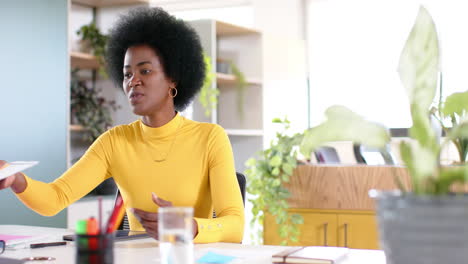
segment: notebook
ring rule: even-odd
[[[349,248],[335,247],[320,247],[311,246],[307,247],[294,247],[279,253],[272,256],[272,262],[276,264],[336,264],[345,259],[349,251]]]
[[[18,161],[14,162],[10,162],[0,167],[0,180],[1,180],[16,173],[23,171],[38,164],[40,162],[36,161]]]

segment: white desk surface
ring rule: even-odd
[[[195,244],[195,258],[199,258],[209,251],[220,254],[228,255],[238,257],[231,262],[231,264],[271,264],[271,256],[287,248],[283,246],[256,246],[228,243],[213,243],[209,244]],[[154,239],[148,238],[146,239],[140,239],[116,242],[114,246],[114,263],[118,264],[133,263],[159,263],[159,256],[158,243]],[[39,262],[42,263],[51,263],[62,264],[75,263],[75,250],[74,243],[70,242],[68,245],[33,249],[28,248],[11,250],[7,249],[0,257],[19,258],[41,256],[56,257],[55,261]],[[14,225],[0,225],[0,234],[19,235],[48,235],[47,242],[56,241],[60,241],[63,234],[73,234],[73,231],[65,229]],[[347,259],[339,264],[385,264],[385,256],[382,250],[363,250],[351,249]],[[44,241],[32,242],[39,243]]]

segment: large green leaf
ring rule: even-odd
[[[390,141],[390,136],[387,129],[381,125],[367,121],[344,106],[331,106],[326,111],[327,120],[323,123],[306,131],[300,147],[300,151],[304,156],[309,157],[312,151],[313,151],[318,147],[330,141],[351,141],[372,147],[382,148]]]
[[[463,92],[455,93],[454,93],[447,97],[445,101],[441,110],[444,115],[446,116],[450,116],[453,114],[457,114],[461,116],[468,112],[468,91]]]
[[[403,161],[407,167],[410,173],[414,192],[418,193],[423,190],[420,189],[424,182],[428,177],[433,176],[434,172],[436,172],[438,164],[437,158],[432,151],[420,145],[419,142],[402,142],[400,145],[400,151],[401,157]]]
[[[420,145],[433,151],[435,156],[438,152],[439,146],[437,141],[435,132],[432,127],[430,122],[429,115],[428,111],[421,109],[416,103],[411,105],[411,112],[413,124],[409,131],[410,137],[418,141]]]
[[[417,141],[410,144],[401,144],[401,151],[402,157],[410,171],[412,179],[414,191],[419,192],[419,188],[425,188],[428,177],[436,176],[438,163],[439,146],[437,142],[435,133],[432,129],[429,114],[429,110],[434,98],[436,92],[439,67],[439,46],[436,28],[432,18],[424,7],[420,7],[418,15],[409,36],[401,53],[398,69],[401,81],[407,92],[411,107],[411,113],[413,124],[410,130],[410,136]]]
[[[439,67],[439,47],[437,33],[434,23],[430,15],[425,8],[421,6],[414,25],[403,49],[401,53],[398,69],[401,81],[406,89],[410,100],[411,105],[415,104],[422,109],[427,111],[432,103],[436,92],[437,82],[437,78]]]

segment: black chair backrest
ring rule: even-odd
[[[246,178],[242,173],[236,172],[236,174],[240,189],[244,205],[245,205],[245,201],[246,185]],[[120,224],[118,228],[118,230],[130,230],[130,228],[128,218],[126,212],[124,216],[124,217]],[[120,194],[120,193],[118,189],[117,188],[116,199]],[[215,214],[213,211],[213,215],[215,216]]]
[[[246,186],[246,176],[239,172],[236,172],[236,174],[240,189],[243,201],[244,206],[245,206],[245,202]]]
[[[396,163],[391,153],[388,145],[382,149],[371,148],[363,145],[357,144],[353,144],[353,150],[357,163],[371,165],[395,165]]]
[[[340,163],[340,160],[336,150],[332,147],[328,146],[322,146],[315,150],[314,153],[318,163],[323,163],[327,164]]]

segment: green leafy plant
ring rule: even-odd
[[[104,69],[105,61],[104,59],[105,55],[108,36],[101,33],[94,22],[87,25],[83,25],[77,32],[76,31],[77,35],[81,37],[82,44],[82,49],[86,50],[86,52],[91,52],[97,59],[99,63],[100,67],[100,75],[107,78],[107,74]]]
[[[84,127],[83,139],[90,142],[94,141],[97,137],[107,130],[111,126],[113,122],[111,115],[111,111],[116,111],[119,107],[114,101],[107,101],[104,97],[100,96],[100,90],[87,87],[85,82],[81,80],[77,77],[77,69],[72,73],[71,84],[71,110],[72,120],[75,119],[77,123]]]
[[[450,128],[456,127],[467,118],[467,110],[465,109],[468,98],[468,91],[460,93],[455,93],[449,96],[444,100],[442,100],[442,86],[441,84],[440,91],[439,107],[437,108],[434,107],[431,112],[434,116],[439,122],[446,135],[450,133]],[[459,157],[459,161],[458,163],[462,164],[466,162],[468,151],[468,139],[463,137],[457,137],[450,140],[455,146],[457,150]]]
[[[400,146],[401,157],[407,167],[411,177],[412,192],[419,195],[441,195],[451,192],[451,186],[455,183],[468,181],[468,166],[440,166],[440,151],[451,141],[461,139],[468,139],[468,119],[461,118],[455,122],[440,145],[436,134],[432,128],[430,120],[431,107],[436,91],[439,66],[439,47],[437,33],[433,20],[425,8],[421,6],[416,21],[401,53],[398,70],[402,82],[407,91],[411,110],[412,126],[409,130],[409,135],[414,140],[402,142]],[[328,119],[325,123],[307,130],[301,144],[301,151],[304,155],[308,155],[318,146],[330,140],[352,140],[362,144],[378,147],[382,147],[389,142],[390,138],[384,127],[365,120],[344,107],[334,106],[327,110],[326,115]],[[441,108],[441,112],[445,116],[451,116],[456,114],[460,117],[468,110],[468,102],[466,93],[457,93],[449,96]],[[403,186],[399,184],[402,191],[406,191]]]
[[[291,136],[287,135],[287,131],[290,127],[290,123],[286,118],[283,120],[276,118],[272,122],[282,125],[283,131],[276,133],[276,139],[271,143],[270,148],[264,150],[258,153],[259,158],[251,158],[245,163],[248,168],[245,172],[248,178],[249,185],[246,190],[254,197],[248,200],[253,203],[253,218],[250,224],[254,227],[257,222],[262,227],[265,213],[268,213],[274,216],[279,227],[278,231],[281,238],[283,238],[282,244],[287,244],[288,240],[293,242],[297,242],[299,233],[298,225],[303,223],[303,219],[301,215],[297,214],[288,214],[287,210],[289,207],[287,200],[290,194],[283,184],[289,182],[292,174],[297,165],[297,148],[302,139],[302,134],[297,133]],[[262,236],[262,229],[260,229],[258,234],[260,239]]]
[[[215,108],[218,102],[217,98],[220,92],[218,88],[212,88],[212,82],[215,80],[216,76],[212,71],[211,58],[204,53],[204,58],[206,70],[206,73],[203,85],[200,91],[199,101],[202,106],[205,110],[205,116],[209,117],[211,115],[211,111]],[[236,80],[237,98],[236,98],[239,115],[243,120],[244,114],[244,103],[245,91],[247,86],[247,82],[245,76],[233,62],[229,62],[229,66],[232,73],[235,77]]]
[[[216,107],[217,103],[217,97],[219,94],[219,89],[215,88],[212,88],[212,83],[216,76],[215,75],[212,70],[211,58],[205,54],[203,54],[206,71],[205,78],[201,90],[200,89],[199,101],[202,106],[205,110],[205,116],[209,117],[212,110]]]
[[[237,97],[237,106],[239,114],[242,120],[244,116],[244,103],[245,93],[247,85],[247,82],[245,76],[233,62],[230,62],[230,65],[232,72],[236,79]]]

